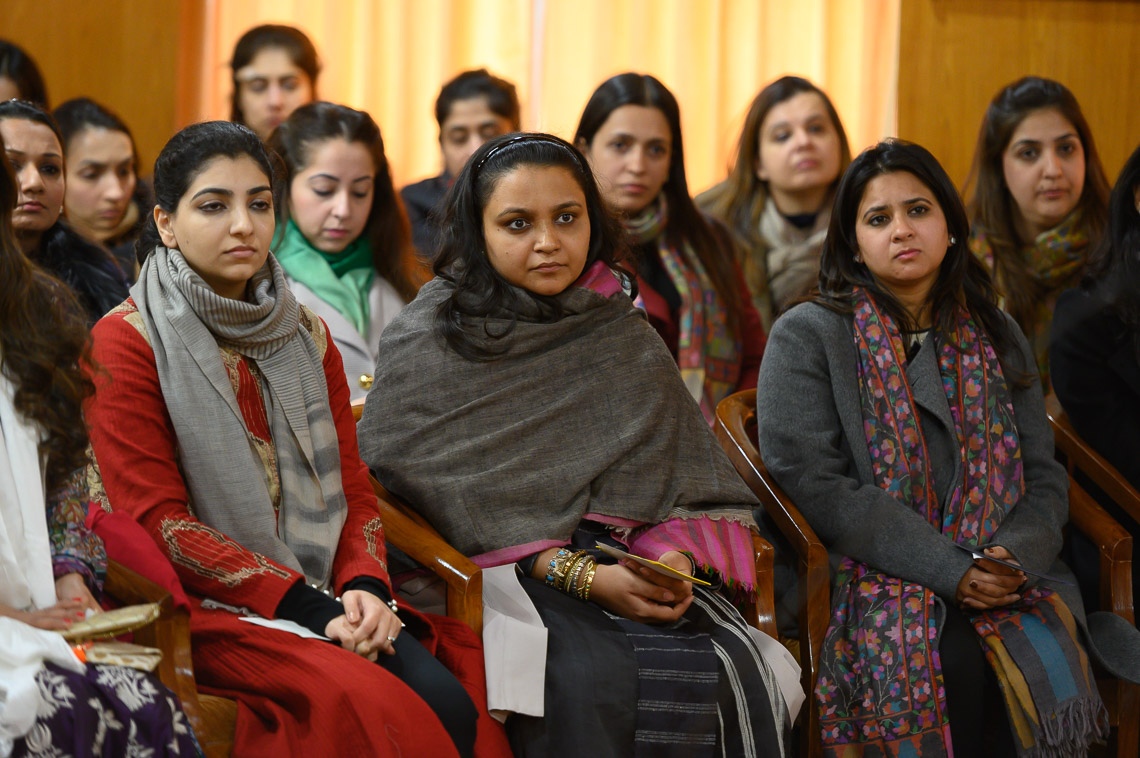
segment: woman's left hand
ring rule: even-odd
[[[55,580],[55,588],[57,601],[74,601],[80,603],[81,607],[84,612],[90,611],[95,613],[102,612],[102,608],[93,596],[87,586],[84,578],[81,574],[73,572],[61,576]]]
[[[662,587],[672,592],[676,603],[684,600],[692,595],[692,583],[671,577],[632,561],[627,561],[628,567],[634,570],[645,580]],[[668,551],[660,556],[657,561],[687,575],[691,574],[693,568],[690,559],[679,551]]]
[[[347,621],[353,631],[354,652],[372,660],[379,651],[389,655],[395,654],[394,642],[401,632],[402,624],[399,618],[383,600],[369,592],[362,590],[351,590],[344,593],[341,599]]]

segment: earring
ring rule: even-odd
[[[952,246],[956,244],[956,239],[954,236],[950,236],[949,241],[949,245]]]
[[[861,256],[857,253],[855,253],[852,257],[854,262],[857,264],[861,264],[862,263]]]

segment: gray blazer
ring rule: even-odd
[[[837,314],[811,302],[797,306],[777,320],[768,340],[758,382],[759,445],[765,464],[831,551],[833,564],[844,554],[889,574],[930,588],[946,602],[954,603],[958,583],[973,561],[919,514],[875,485],[863,429],[851,316]],[[1027,567],[1071,580],[1071,571],[1059,561],[1063,527],[1068,518],[1067,473],[1054,459],[1054,445],[1036,372],[1031,387],[1013,390],[1013,403],[1024,463],[1025,495],[1000,525],[991,542],[1004,546]],[[942,384],[933,340],[928,339],[906,370],[929,450],[939,495],[945,498],[962,475],[955,430]],[[1077,587],[1054,585],[1076,617],[1083,622],[1083,608]],[[1017,332],[1027,368],[1035,366],[1028,342]]]

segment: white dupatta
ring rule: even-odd
[[[22,610],[50,607],[56,603],[54,580],[47,524],[44,472],[38,450],[40,431],[15,410],[14,403],[15,389],[11,381],[0,372],[0,518],[0,604]]]

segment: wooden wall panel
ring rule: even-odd
[[[150,175],[157,153],[178,127],[179,105],[178,59],[180,42],[187,15],[183,6],[195,0],[116,0],[112,2],[81,0],[3,0],[0,16],[0,36],[18,44],[33,56],[43,72],[53,107],[75,96],[88,96],[110,107],[128,123],[134,133],[141,159],[140,173]]]
[[[987,104],[1001,87],[1029,73],[1056,79],[1074,91],[1091,126],[1106,172],[1111,180],[1140,141],[1140,2],[1129,0],[904,0],[901,12],[898,111],[899,136],[925,145],[937,156],[960,187],[967,175],[981,121]]]

